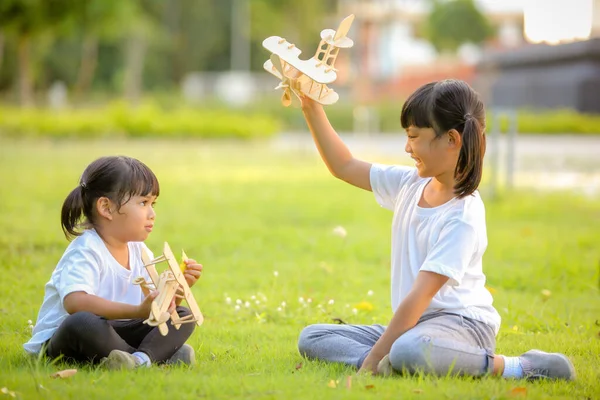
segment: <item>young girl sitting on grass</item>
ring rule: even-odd
[[[68,246],[45,287],[45,295],[31,339],[23,346],[28,353],[38,354],[42,351],[52,359],[62,356],[69,361],[103,363],[110,369],[130,369],[140,366],[149,366],[153,363],[176,363],[193,364],[195,360],[193,347],[184,344],[194,330],[194,324],[184,324],[177,330],[168,322],[169,334],[163,337],[157,328],[143,323],[148,318],[152,301],[159,294],[155,291],[144,297],[140,287],[133,283],[136,277],[142,276],[150,281],[141,258],[143,243],[153,229],[155,218],[154,203],[159,194],[159,183],[153,172],[144,163],[132,158],[119,156],[100,158],[90,164],[84,171],[79,184],[68,196],[64,202],[61,215],[62,227],[67,238],[76,237]],[[201,274],[202,266],[190,258],[184,275],[189,286],[193,286]],[[169,312],[176,310],[180,317],[192,314],[187,308],[176,306],[174,301]]]
[[[408,134],[405,150],[415,162],[415,167],[372,164],[354,158],[330,124],[321,106],[307,98],[303,98],[302,107],[304,115],[322,159],[334,176],[360,188],[373,192],[378,203],[393,212],[392,228],[391,289],[393,316],[387,326],[375,325],[368,326],[319,324],[306,327],[300,334],[299,347],[301,354],[310,358],[343,363],[377,374],[390,375],[392,371],[423,372],[444,376],[449,372],[475,376],[490,374],[515,378],[547,378],[572,380],[576,376],[570,359],[561,354],[531,350],[517,357],[495,355],[495,340],[500,324],[500,316],[492,305],[492,297],[485,287],[486,278],[482,270],[482,260],[487,244],[484,204],[477,190],[481,180],[483,161],[486,146],[484,133],[485,117],[484,107],[476,92],[463,81],[445,80],[424,85],[409,97],[401,111],[401,124]]]

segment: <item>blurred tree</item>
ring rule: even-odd
[[[23,104],[31,104],[33,84],[45,87],[57,80],[65,82],[79,99],[87,97],[91,88],[101,95],[120,90],[133,102],[141,95],[142,87],[151,90],[171,90],[179,85],[187,73],[198,71],[225,71],[231,68],[232,0],[0,0],[0,27],[5,39],[3,47],[0,35],[0,89],[17,87]],[[326,27],[334,28],[338,18],[332,18],[336,0],[248,0],[250,8],[249,23],[251,29],[247,38],[251,49],[251,69],[260,71],[268,53],[262,47],[263,38],[273,35],[281,35],[298,44],[305,52],[301,57],[310,58],[319,40],[319,31]]]
[[[494,32],[486,17],[476,6],[473,0],[433,0],[431,11],[427,19],[425,29],[425,36],[440,53],[445,51],[454,52],[464,43],[469,43],[480,44],[492,35]]]
[[[320,40],[319,32],[325,28],[335,28],[338,21],[333,20],[334,25],[330,26],[323,25],[334,11],[337,2],[332,0],[314,0],[292,1],[268,0],[252,0],[251,5],[252,20],[251,29],[251,38],[254,44],[253,67],[260,68],[269,55],[262,46],[262,41],[269,36],[277,35],[285,38],[299,46],[303,51],[300,57],[306,59],[312,57]]]
[[[75,2],[67,26],[68,34],[80,41],[81,45],[78,70],[74,86],[74,97],[81,98],[86,94],[92,83],[98,62],[99,45],[101,41],[114,42],[121,38],[130,21],[135,18],[140,11],[133,2],[117,0],[87,0]]]
[[[2,65],[4,53],[4,47],[5,39],[3,34],[1,30],[0,33],[0,70],[2,69]]]
[[[1,0],[0,5],[0,24],[6,34],[14,37],[17,43],[18,70],[19,84],[19,98],[22,106],[33,106],[33,84],[31,43],[55,27],[63,22],[77,0]]]

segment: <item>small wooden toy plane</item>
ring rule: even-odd
[[[293,103],[300,103],[300,92],[304,95],[323,105],[329,105],[335,103],[339,98],[339,94],[325,85],[333,82],[337,79],[336,69],[334,65],[340,48],[349,48],[353,46],[353,41],[346,36],[355,17],[351,14],[342,21],[337,30],[326,29],[321,32],[321,41],[314,56],[307,60],[299,60],[301,50],[290,43],[285,39],[278,36],[271,36],[263,41],[263,46],[272,53],[269,60],[264,63],[264,69],[281,80],[276,89],[283,88],[282,103],[286,108]]]
[[[168,333],[168,328],[167,323],[170,318],[174,327],[179,330],[181,324],[188,323],[195,323],[200,327],[204,319],[189,286],[177,261],[167,242],[164,242],[163,254],[151,260],[147,248],[142,248],[142,260],[147,271],[152,281],[152,285],[160,294],[152,301],[150,316],[143,322],[151,326],[158,326],[160,333],[165,337]],[[180,318],[177,312],[168,313],[168,309],[172,301],[178,293],[178,291],[183,293],[183,297],[186,301],[193,315],[191,315]],[[145,297],[150,293],[150,284],[142,277],[138,277],[133,283],[140,285]],[[158,275],[155,265],[166,260],[169,269]],[[184,252],[184,262],[186,257]]]

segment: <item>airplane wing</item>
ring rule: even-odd
[[[189,286],[176,260],[174,255],[169,246],[165,241],[163,253],[167,259],[170,268],[174,276],[178,283],[182,286],[184,293],[184,297],[192,313],[196,319],[196,325],[201,326],[204,319],[202,314],[193,295]]]
[[[325,105],[329,105],[333,104],[338,101],[339,97],[338,93],[324,85],[317,84],[313,84],[311,89],[311,81],[306,81],[301,83],[301,91],[308,97],[321,104]],[[323,90],[321,92],[321,86],[323,86]],[[321,94],[321,97],[318,96]]]
[[[301,60],[297,57],[301,54],[301,50],[296,47],[289,48],[290,43],[284,40],[282,43],[278,43],[283,39],[278,36],[273,36],[263,40],[263,47],[275,54],[277,54],[281,59],[318,83],[331,83],[335,81],[337,77],[336,72],[332,69],[327,71],[328,67],[318,60],[313,58],[306,60]],[[265,70],[267,67],[267,63],[265,63]],[[271,70],[266,70],[272,73]],[[320,67],[316,65],[321,64]]]

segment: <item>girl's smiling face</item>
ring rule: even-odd
[[[449,172],[453,174],[455,169],[457,156],[455,143],[456,139],[456,135],[451,131],[437,137],[433,128],[421,128],[411,125],[406,129],[407,139],[405,150],[411,157],[414,161],[420,177],[435,177]]]

